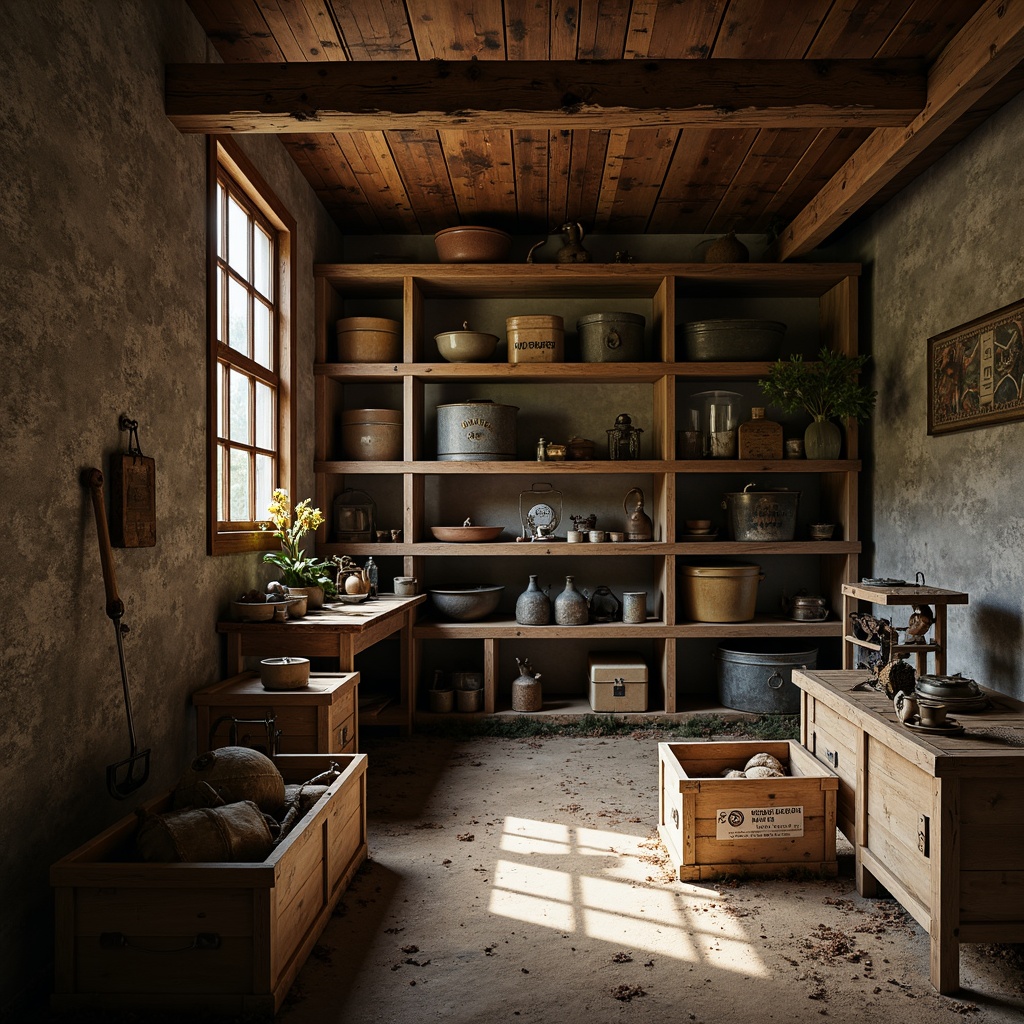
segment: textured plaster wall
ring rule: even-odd
[[[933,437],[927,435],[926,339],[1024,297],[1024,97],[1016,98],[871,219],[851,242],[826,257],[860,259],[865,265],[862,331],[874,357],[873,385],[879,390],[878,406],[862,447],[868,466],[862,534],[871,540],[862,563],[867,573],[911,579],[922,571],[929,585],[968,592],[969,605],[950,608],[948,671],[964,673],[1002,692],[1024,698],[1024,508],[1021,503],[1021,451],[1024,446],[1024,421]],[[905,622],[895,610],[894,624]]]
[[[0,1011],[41,977],[53,950],[48,865],[130,810],[136,801],[115,802],[106,792],[105,767],[126,757],[129,748],[113,625],[107,617],[93,514],[79,478],[83,466],[99,466],[109,477],[109,460],[127,441],[117,428],[121,412],[139,420],[142,450],[157,460],[157,546],[114,550],[114,562],[130,632],[125,643],[139,745],[152,750],[152,775],[140,797],[172,785],[196,749],[190,693],[222,677],[222,640],[214,629],[231,596],[268,576],[254,555],[208,558],[205,547],[205,138],[179,135],[163,115],[163,69],[165,62],[216,60],[184,0],[64,0],[43,4],[16,0],[4,4],[4,30],[0,37],[0,316],[3,443],[0,447],[5,533],[0,691],[2,695],[0,894]],[[276,138],[243,138],[243,147],[298,220],[300,488],[312,494],[312,422],[313,262],[338,259],[341,238]]]

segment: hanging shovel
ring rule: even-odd
[[[84,471],[84,481],[90,490],[95,515],[106,598],[106,614],[114,623],[130,743],[130,753],[126,759],[107,766],[106,776],[108,792],[116,799],[124,799],[144,785],[148,778],[150,769],[150,750],[139,751],[137,746],[123,646],[123,636],[130,628],[123,624],[124,605],[118,595],[109,533],[102,489],[104,477],[97,468]]]

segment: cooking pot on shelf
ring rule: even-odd
[[[825,621],[829,614],[828,602],[825,597],[800,592],[791,599],[784,594],[781,599],[783,613],[793,620],[816,622]]]

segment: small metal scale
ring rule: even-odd
[[[519,498],[520,517],[522,525],[522,539],[533,541],[548,541],[556,539],[554,533],[560,523],[563,510],[562,493],[546,483],[534,483],[530,490],[521,492]]]

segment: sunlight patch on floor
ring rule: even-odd
[[[756,977],[768,977],[768,971],[756,947],[747,938],[739,921],[718,919],[713,932],[706,929],[701,918],[709,900],[722,901],[718,891],[695,886],[651,885],[650,840],[645,837],[510,816],[506,821],[499,846],[504,856],[494,865],[490,913],[566,933],[573,932],[620,945],[625,949],[670,957],[681,961],[714,963],[716,967]],[[570,857],[585,858],[586,870],[575,873],[565,868]]]

